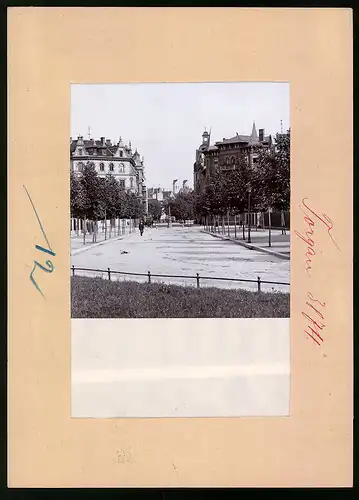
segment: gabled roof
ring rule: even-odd
[[[251,136],[245,135],[237,135],[231,138],[225,139],[222,141],[217,141],[216,144],[221,144],[238,143],[242,142],[243,143],[247,143],[251,142]]]
[[[253,144],[258,145],[267,142],[269,142],[270,136],[264,136],[263,141],[259,141],[259,138],[254,138],[251,136],[241,135],[237,135],[233,137],[222,141],[218,141],[215,143],[216,145],[229,144],[239,143],[248,144]]]

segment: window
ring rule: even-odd
[[[82,148],[78,148],[78,153],[80,156],[84,153],[83,152]]]
[[[119,184],[120,184],[120,188],[124,189],[125,187],[125,181],[124,179],[120,179]]]
[[[124,151],[120,150],[120,157],[123,157],[123,152]]]
[[[112,173],[114,171],[114,167],[113,163],[110,163],[109,168],[109,169]]]
[[[124,172],[124,165],[125,164],[121,163],[120,162],[119,169],[120,172]]]
[[[258,163],[258,158],[257,157],[253,157],[253,163]]]
[[[229,156],[227,156],[226,159],[226,164],[228,165],[230,161]]]
[[[131,176],[130,181],[130,187],[133,188],[133,179]]]
[[[233,156],[232,155],[231,160],[232,165],[236,164],[235,163],[235,157]]]
[[[81,162],[77,164],[77,170],[80,172],[82,172],[84,167],[83,163]]]
[[[100,171],[104,171],[104,163],[100,163]]]

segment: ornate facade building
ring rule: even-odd
[[[146,191],[144,169],[144,157],[141,158],[137,148],[133,153],[131,143],[125,145],[120,137],[118,144],[112,144],[111,140],[107,139],[103,137],[99,140],[92,139],[84,140],[81,135],[76,139],[70,138],[70,166],[75,175],[80,175],[85,165],[89,164],[93,164],[99,176],[104,178],[108,174],[112,175],[118,180],[121,187],[141,197],[144,203],[146,202]]]
[[[247,157],[250,165],[254,164],[257,159],[256,153],[259,147],[263,147],[268,149],[272,147],[272,137],[264,135],[264,129],[259,129],[259,136],[257,132],[254,122],[251,135],[238,135],[238,133],[233,137],[228,139],[224,138],[213,145],[210,144],[210,133],[206,131],[202,134],[202,143],[196,151],[196,160],[194,164],[194,188],[196,192],[201,192],[206,186],[214,172],[218,170],[222,172],[233,170],[238,162],[240,157],[244,152]]]

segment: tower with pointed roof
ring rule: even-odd
[[[254,142],[258,141],[258,137],[256,127],[254,120],[253,123],[252,132],[250,138],[251,136],[251,141]]]

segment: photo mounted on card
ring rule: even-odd
[[[290,360],[289,355],[290,278],[290,157],[289,84],[269,82],[204,83],[165,83],[71,85],[70,190],[71,220],[72,416],[90,417],[237,416],[289,415]],[[200,332],[196,327],[176,333],[155,326],[149,333],[139,329],[128,334],[122,332],[121,318],[240,318],[233,332]],[[212,398],[214,386],[221,397]],[[210,379],[211,390],[206,390]]]
[[[8,15],[9,59],[9,184],[8,483],[10,487],[240,486],[244,487],[299,486],[350,486],[352,482],[352,73],[352,15],[349,9],[107,8],[11,8]]]

